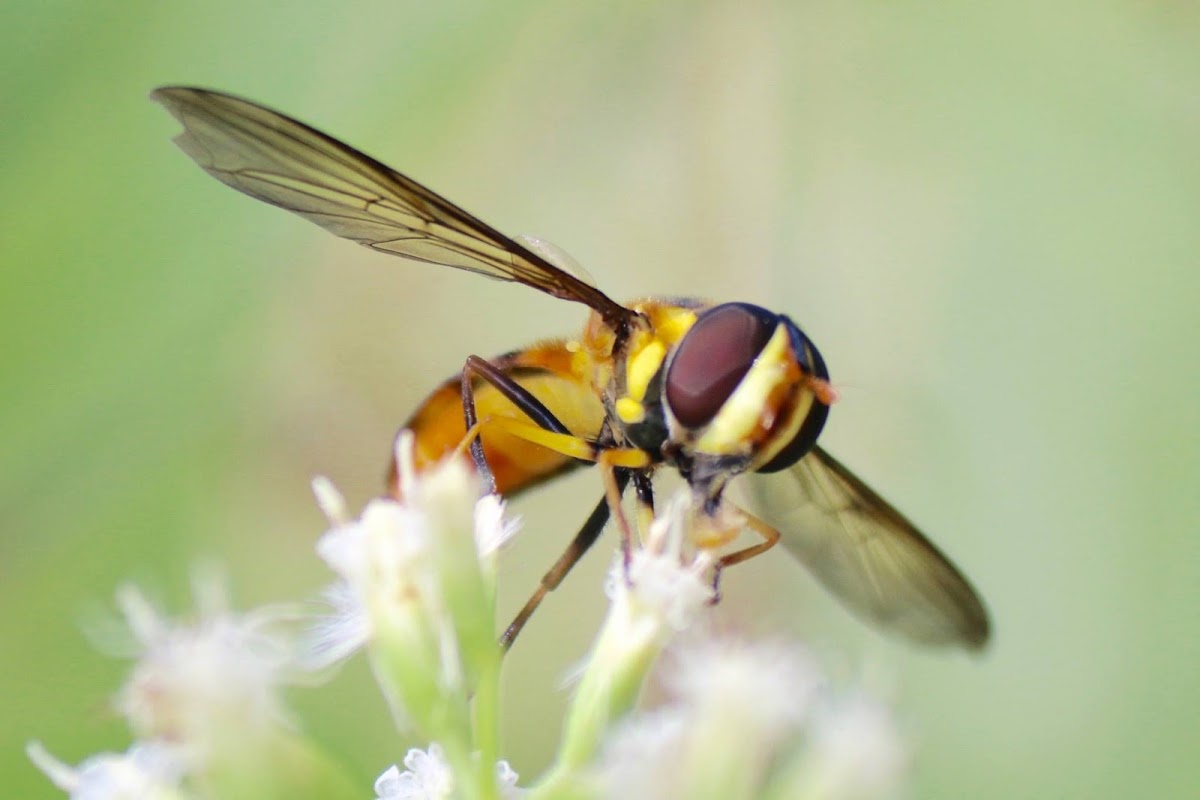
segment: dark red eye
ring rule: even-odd
[[[743,303],[730,303],[715,307],[702,314],[678,345],[665,378],[666,401],[673,415],[684,427],[697,428],[708,423],[726,402],[771,337],[779,323],[779,317],[763,308]]]

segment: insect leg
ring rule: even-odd
[[[632,556],[632,530],[621,505],[623,486],[618,486],[617,473],[621,468],[639,470],[652,466],[650,453],[636,448],[613,447],[605,449],[595,443],[573,435],[546,430],[536,425],[508,417],[493,417],[476,422],[468,431],[457,452],[461,452],[487,429],[499,430],[564,455],[586,461],[596,462],[600,468],[610,512],[617,522],[621,537],[623,559],[627,575]]]
[[[723,570],[731,566],[741,563],[765,552],[779,542],[781,535],[779,531],[765,522],[763,520],[726,500],[736,511],[743,515],[745,524],[756,533],[763,537],[763,541],[759,543],[725,555],[718,559],[714,569],[712,586],[714,594],[711,602],[714,604],[720,601],[720,589],[719,585]]]
[[[602,497],[581,528],[558,559],[542,578],[539,586],[525,604],[501,637],[500,642],[502,648],[506,650],[510,648],[518,635],[547,594],[557,588],[568,573],[597,540],[610,516],[607,497]],[[617,480],[622,491],[628,482],[630,474],[628,470],[618,469]]]
[[[607,448],[572,434],[534,397],[509,377],[482,359],[472,357],[464,369],[463,390],[464,419],[468,430],[456,450],[458,454],[469,447],[482,473],[492,477],[482,453],[481,435],[486,430],[500,431],[570,457],[599,464],[604,478],[605,496],[560,558],[543,579],[542,583],[501,638],[501,647],[508,648],[528,619],[547,593],[554,589],[597,538],[610,514],[616,516],[621,532],[622,551],[626,574],[631,560],[631,534],[628,521],[621,508],[621,497],[630,478],[629,471],[644,469],[652,464],[650,454],[635,448]],[[478,419],[468,369],[474,370],[491,383],[537,424],[506,416]]]
[[[620,466],[639,466],[628,464],[621,464],[620,459],[627,453],[639,454],[644,458],[646,463],[639,465],[644,467],[649,465],[649,458],[643,451],[635,450],[612,449],[600,452],[597,462],[600,468],[608,504],[619,529],[624,572],[627,584],[630,580],[629,574],[632,561],[632,532],[629,521],[624,511],[621,503],[623,488],[618,481],[618,470]]]
[[[566,456],[584,461],[597,463],[610,471],[617,468],[643,469],[651,465],[650,454],[636,448],[605,448],[591,441],[571,434],[545,430],[539,426],[506,416],[484,418],[478,421],[469,429],[454,453],[461,454],[476,439],[487,430],[500,431]]]
[[[650,473],[640,471],[633,474],[633,478],[636,495],[638,512],[638,530],[643,542],[654,517],[654,493]]]
[[[569,435],[570,431],[544,404],[507,374],[479,356],[473,354],[467,358],[461,373],[461,389],[465,428],[469,432],[479,424],[474,397],[474,377],[478,376],[492,385],[508,400],[540,427],[548,431]],[[495,478],[484,454],[482,439],[477,435],[468,439],[471,456],[482,479],[490,492],[496,492]]]

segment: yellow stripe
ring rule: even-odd
[[[760,426],[766,403],[775,388],[788,380],[794,360],[786,327],[781,323],[738,386],[697,440],[694,449],[698,452],[716,455],[745,455],[752,443],[752,438]]]
[[[649,342],[630,358],[627,373],[627,395],[637,401],[642,401],[651,380],[661,366],[666,354],[666,347],[663,341],[656,338]]]

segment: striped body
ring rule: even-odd
[[[542,402],[576,437],[609,446],[645,449],[653,463],[678,467],[691,482],[704,481],[704,495],[715,500],[730,476],[768,464],[793,442],[816,402],[815,393],[802,382],[793,340],[783,322],[776,325],[762,351],[712,419],[697,427],[682,423],[663,392],[664,374],[681,341],[712,304],[700,300],[651,298],[628,303],[644,322],[620,342],[598,314],[593,313],[580,338],[549,340],[488,360]],[[563,473],[581,462],[501,431],[483,433],[484,452],[501,494],[510,495]],[[453,451],[465,437],[460,374],[448,379],[432,392],[403,426],[415,435],[415,464],[421,469]],[[523,420],[527,417],[491,384],[477,377],[472,385],[479,420],[501,417]],[[387,482],[393,496],[399,493],[394,461]]]

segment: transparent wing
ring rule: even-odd
[[[812,571],[819,581],[856,613],[883,628],[924,644],[955,644],[974,649],[982,648],[989,636],[989,617],[978,595],[958,569],[904,517],[825,451],[817,447],[787,472],[777,475],[749,475],[750,494],[761,516],[781,531],[785,547]]]
[[[351,147],[285,115],[231,95],[195,88],[164,86],[150,95],[185,126],[175,142],[210,175],[240,192],[298,214],[337,235],[379,251],[436,264],[477,272],[493,278],[526,284],[560,298],[582,302],[600,312],[610,324],[619,324],[633,314],[591,285],[548,262],[546,258],[502,234],[425,187]]]

